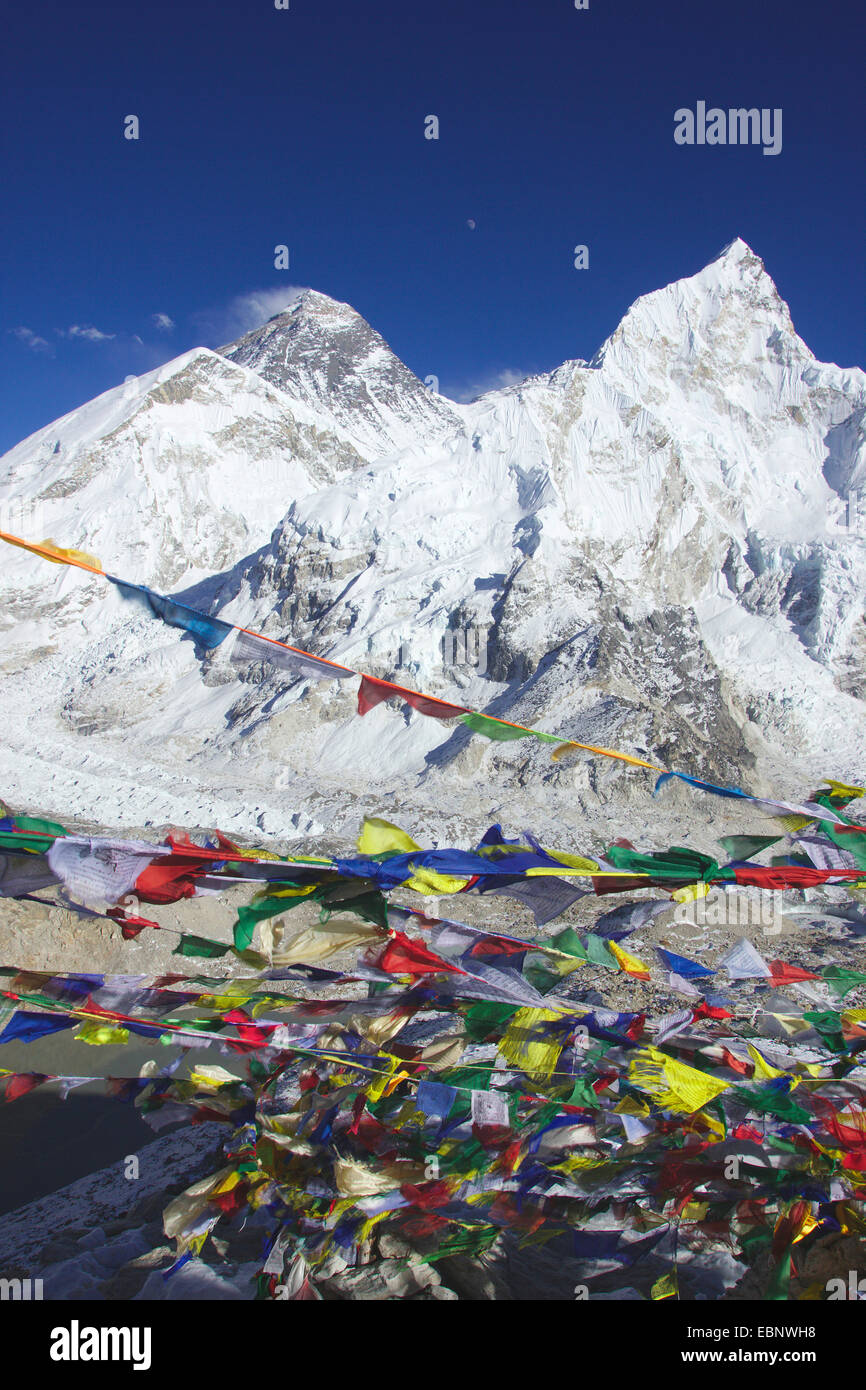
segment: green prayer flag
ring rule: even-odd
[[[793,1123],[806,1123],[814,1118],[812,1114],[796,1103],[790,1093],[762,1087],[751,1090],[736,1088],[736,1097],[749,1106],[750,1110],[763,1114],[771,1114]]]
[[[500,1233],[498,1228],[490,1225],[473,1230],[464,1230],[447,1237],[434,1253],[420,1257],[420,1263],[432,1263],[441,1259],[457,1255],[474,1257],[480,1254],[491,1245]]]
[[[309,899],[321,901],[320,921],[326,922],[334,912],[353,912],[364,920],[386,929],[388,929],[387,902],[381,891],[373,889],[358,893],[339,895],[335,886],[327,885],[322,890],[318,889],[309,895]]]
[[[442,1173],[447,1174],[467,1174],[479,1169],[485,1169],[490,1161],[490,1155],[478,1141],[460,1143],[449,1153],[439,1155],[439,1166]]]
[[[491,1067],[487,1066],[471,1067],[472,1066],[445,1069],[437,1075],[437,1082],[461,1090],[465,1089],[467,1093],[461,1100],[465,1099],[468,1106],[470,1098],[468,1092],[475,1089],[480,1090],[489,1089],[491,1078]]]
[[[742,835],[731,835],[720,838],[718,842],[724,849],[729,858],[733,860],[748,860],[765,849],[779,842],[782,837],[774,836]]]
[[[524,968],[524,977],[540,994],[547,994],[562,982],[562,978],[558,972],[545,963],[537,962],[527,962]]]
[[[588,933],[586,939],[586,958],[592,963],[610,969],[618,971],[620,967],[603,938],[594,933]]]
[[[866,834],[840,834],[834,827],[834,822],[820,821],[818,825],[819,830],[829,838],[837,847],[850,853],[857,867],[866,870]],[[843,817],[839,817],[840,822]]]
[[[673,847],[668,850],[647,854],[614,845],[605,850],[603,857],[616,868],[632,873],[645,873],[654,878],[671,879],[684,879],[692,881],[707,880],[718,876],[719,868],[718,862],[711,857],[687,847]]]
[[[14,817],[15,825],[21,829],[26,831],[45,834],[55,837],[62,837],[68,834],[67,829],[61,824],[42,819],[17,816]]]
[[[311,891],[285,896],[279,896],[279,888],[295,888],[303,885],[284,882],[272,884],[271,890],[239,910],[234,929],[234,946],[240,951],[248,949],[252,942],[256,926],[259,922],[292,910],[301,903],[316,902],[320,904],[320,920],[325,923],[334,912],[352,912],[365,920],[387,929],[387,903],[381,891],[365,887],[362,881],[343,878],[316,885]]]
[[[773,1231],[771,1227],[765,1224],[758,1224],[744,1231],[739,1238],[740,1245],[747,1256],[750,1263],[754,1263],[762,1249],[772,1243]]]
[[[571,1105],[586,1108],[600,1109],[601,1105],[598,1097],[590,1083],[584,1076],[577,1079],[570,1095],[565,1103]]]
[[[263,894],[251,903],[240,908],[233,932],[233,936],[235,948],[242,951],[249,948],[253,939],[256,925],[262,921],[289,910],[313,894],[281,897],[276,895],[278,888],[293,888],[301,886],[290,882],[281,882],[272,884],[270,893]]]
[[[588,958],[587,951],[578,935],[572,928],[566,927],[553,937],[551,944],[565,954],[584,960]]]
[[[765,1301],[787,1301],[789,1297],[789,1285],[791,1270],[791,1245],[785,1251],[775,1268],[768,1283],[766,1292],[764,1296]]]
[[[475,712],[471,712],[461,716],[461,721],[474,732],[480,733],[494,741],[509,741],[527,737],[534,737],[542,741],[556,743],[564,742],[560,736],[517,727],[512,724],[502,722],[494,718]]]
[[[474,1042],[483,1042],[492,1034],[501,1033],[508,1021],[518,1010],[518,1005],[492,1003],[481,1003],[470,1007],[466,1013],[465,1022],[467,1036]]]
[[[68,833],[64,826],[44,819],[20,816],[11,817],[17,830],[0,831],[0,848],[21,852],[45,853],[57,837],[65,837]]]
[[[229,945],[217,942],[192,934],[186,934],[181,937],[179,942],[172,954],[188,957],[195,957],[218,958],[228,953],[231,948]]]
[[[830,1010],[806,1012],[803,1016],[805,1021],[812,1024],[813,1028],[819,1033],[827,1046],[835,1052],[842,1052],[846,1050],[846,1046],[842,1033],[840,1013]]]
[[[827,981],[830,987],[840,1000],[844,999],[851,991],[861,984],[866,983],[866,974],[846,968],[830,964],[821,971],[822,977]]]

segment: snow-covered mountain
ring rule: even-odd
[[[306,290],[283,312],[221,350],[227,358],[255,372],[309,408],[330,429],[351,438],[362,457],[368,459],[424,441],[428,446],[460,428],[460,418],[452,403],[426,389],[414,374],[395,356],[380,335],[351,307],[312,290]]]
[[[801,792],[810,776],[862,777],[866,760],[866,526],[850,500],[866,479],[866,373],[816,362],[759,259],[738,239],[701,273],[640,298],[590,363],[574,362],[461,407],[429,392],[353,309],[311,291],[218,355],[200,349],[89,404],[21,444],[0,462],[0,497],[42,498],[55,541],[95,552],[110,570],[364,671],[582,741],[640,752],[665,765],[758,790]],[[93,818],[99,804],[130,825],[175,821],[289,835],[354,825],[359,808],[403,807],[416,829],[474,822],[491,812],[521,823],[596,823],[629,803],[645,819],[649,775],[598,760],[551,765],[548,748],[529,740],[499,746],[395,706],[355,715],[354,683],[290,683],[284,672],[232,665],[229,642],[210,658],[160,624],[141,618],[100,582],[10,551],[0,587],[0,707],[14,715],[0,770],[5,799]],[[443,660],[443,641],[470,631],[468,664]]]

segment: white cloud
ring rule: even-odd
[[[175,322],[167,313],[159,312],[152,315],[152,321],[154,325],[159,331],[170,332],[175,328]]]
[[[25,326],[21,326],[14,329],[8,330],[22,342],[32,350],[38,352],[42,352],[53,353],[53,349],[50,343]]]
[[[533,374],[521,369],[505,368],[486,375],[472,382],[457,383],[447,390],[443,389],[443,394],[458,402],[467,403],[488,392],[519,384]]]
[[[216,346],[226,345],[251,330],[262,325],[276,315],[290,308],[307,287],[288,285],[284,287],[252,291],[236,296],[225,307],[196,314],[194,318],[201,332]]]
[[[69,329],[67,335],[72,338],[77,338],[84,339],[91,342],[98,342],[107,341],[115,338],[116,334],[103,332],[97,328],[91,325],[72,325]],[[62,330],[58,330],[62,334]]]

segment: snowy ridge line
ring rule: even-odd
[[[517,738],[523,734],[560,745],[552,752],[552,758],[557,761],[570,750],[578,749],[646,768],[660,774],[654,793],[669,779],[676,777],[699,789],[716,795],[746,799],[764,807],[783,810],[789,814],[813,816],[815,808],[751,796],[740,789],[721,787],[611,749],[582,743],[515,723],[465,707],[455,705],[334,662],[248,628],[211,617],[187,606],[154,594],[154,598],[161,607],[159,612],[151,605],[153,613],[171,626],[185,627],[215,649],[232,630],[291,653],[314,667],[322,666],[360,677],[358,714],[368,712],[362,707],[366,682],[374,700],[379,687],[394,692],[422,714],[444,719],[460,716],[461,722],[477,732],[484,732],[471,721],[478,720],[518,731]],[[75,550],[64,550],[50,542],[32,543],[0,530],[0,540],[30,551],[53,562],[66,564],[90,571],[121,587],[139,591],[147,597],[151,590],[122,581],[93,564],[94,557]],[[175,610],[173,617],[165,613],[166,605]],[[180,616],[184,612],[190,616],[186,621]],[[380,694],[378,699],[389,698]]]

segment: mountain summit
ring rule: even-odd
[[[460,421],[448,402],[434,394],[394,355],[382,337],[352,307],[313,290],[306,290],[283,312],[219,351],[228,359],[254,372],[295,400],[316,411],[334,429],[345,431],[361,452],[394,450],[439,438],[458,429]]]

